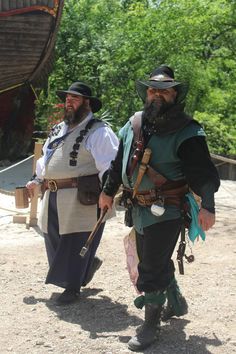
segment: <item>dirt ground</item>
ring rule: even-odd
[[[123,238],[130,230],[123,225],[123,212],[118,212],[117,217],[108,222],[98,253],[99,257],[103,259],[103,264],[92,281],[82,292],[79,302],[68,306],[55,306],[55,300],[60,291],[58,287],[43,284],[48,269],[43,239],[37,228],[26,229],[25,224],[12,224],[11,197],[0,195],[0,206],[6,209],[0,209],[0,278],[1,284],[0,301],[1,305],[0,314],[0,353],[22,353],[113,354],[131,353],[127,348],[128,339],[135,333],[135,328],[142,323],[143,311],[135,308],[133,302],[136,292],[129,280],[124,253]],[[196,262],[185,265],[185,276],[176,274],[183,293],[188,299],[189,313],[181,318],[176,318],[162,325],[161,340],[146,350],[146,354],[208,354],[227,354],[236,353],[236,325],[235,321],[236,285],[235,271],[236,241],[235,235],[236,223],[236,182],[223,181],[221,189],[217,194],[217,222],[214,228],[207,233],[206,242],[198,241],[192,247]]]

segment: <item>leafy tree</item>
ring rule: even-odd
[[[55,68],[49,80],[48,99],[49,104],[55,103],[55,90],[59,88],[67,88],[74,80],[83,80],[88,82],[103,101],[103,111],[113,124],[113,129],[118,130],[136,110],[142,109],[142,101],[138,98],[135,88],[135,80],[147,77],[156,66],[165,63],[173,67],[177,78],[187,83],[189,87],[189,92],[186,103],[186,110],[202,122],[209,135],[212,152],[226,154],[232,156],[236,155],[235,133],[236,75],[235,46],[236,42],[236,5],[234,0],[168,0],[147,1],[133,0],[66,0],[64,10],[63,17],[57,42]]]

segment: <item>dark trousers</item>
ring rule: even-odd
[[[59,233],[58,217],[56,203],[56,193],[50,193],[49,199],[48,222],[48,233],[44,235],[46,250],[50,269],[46,278],[46,283],[54,284],[63,288],[80,290],[80,288],[92,265],[96,251],[101,239],[105,224],[105,223],[102,224],[96,234],[85,257],[83,259],[79,254],[82,248],[85,244],[91,232],[81,232],[61,235]]]
[[[154,224],[148,227],[144,228],[144,234],[142,235],[136,232],[136,238],[137,250],[140,261],[138,268],[139,276],[137,282],[137,287],[140,292],[151,292],[159,290],[164,290],[170,283],[174,275],[175,267],[171,258],[179,236],[181,228],[181,219],[176,219]]]

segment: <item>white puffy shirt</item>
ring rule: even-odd
[[[98,128],[88,136],[88,137],[85,141],[85,147],[92,155],[95,161],[96,168],[99,172],[99,177],[101,181],[104,173],[109,167],[111,162],[115,157],[118,149],[119,141],[115,134],[109,126],[104,126]],[[47,147],[49,143],[49,139],[47,139],[43,147],[43,156],[37,161],[36,166],[36,174],[38,179],[43,179],[45,174],[45,165],[44,156],[46,152]],[[92,112],[90,112],[86,118],[72,130],[87,122],[93,118]],[[68,129],[68,125],[64,123],[61,130],[61,136],[67,133]]]

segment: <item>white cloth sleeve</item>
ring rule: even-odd
[[[110,127],[106,126],[105,127],[101,127],[97,129],[86,139],[85,146],[88,151],[90,151],[95,161],[96,166],[99,172],[99,177],[102,182],[102,177],[104,173],[109,167],[112,160],[114,160],[118,150],[119,141],[117,137]],[[44,179],[45,167],[44,156],[43,156],[37,160],[36,165],[36,174],[39,179]],[[46,149],[49,142],[48,138],[43,147],[43,155],[46,151]]]
[[[101,127],[97,129],[87,138],[86,143],[86,150],[90,151],[95,161],[96,166],[99,172],[99,178],[102,182],[102,177],[104,173],[110,166],[111,161],[114,160],[118,150],[119,141],[117,137],[110,127],[106,126],[105,127]]]

